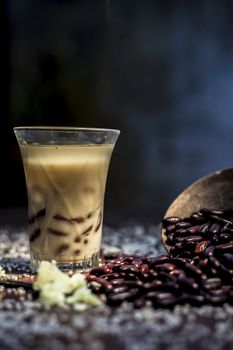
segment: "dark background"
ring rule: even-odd
[[[12,130],[13,126],[28,125],[61,125],[120,128],[121,134],[113,155],[107,186],[105,222],[121,222],[131,220],[158,222],[169,204],[180,191],[199,178],[218,169],[232,166],[233,162],[233,1],[210,1],[124,0],[0,0],[0,25],[1,47],[0,63],[1,77],[0,109],[1,123],[0,131],[1,155],[1,179],[2,183],[0,196],[1,222],[17,220],[17,215],[6,216],[6,208],[26,207],[26,192],[22,165],[17,144]]]

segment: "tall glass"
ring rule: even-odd
[[[31,264],[33,268],[37,269],[39,262],[43,260],[55,260],[62,270],[77,269],[84,270],[98,265],[102,232],[104,197],[107,174],[110,160],[113,149],[120,132],[118,130],[104,129],[49,127],[16,127],[14,131],[19,144],[23,162],[28,195],[29,233]]]

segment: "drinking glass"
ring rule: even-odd
[[[20,148],[25,174],[28,199],[28,225],[31,263],[32,268],[37,269],[40,261],[45,260],[50,261],[55,260],[58,266],[64,270],[71,270],[76,269],[85,270],[98,265],[102,232],[104,199],[105,187],[109,164],[112,152],[119,135],[119,130],[107,129],[63,127],[15,127],[14,131]]]

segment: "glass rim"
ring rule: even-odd
[[[102,128],[82,127],[57,126],[19,126],[17,127],[13,127],[13,130],[16,131],[24,130],[28,130],[32,131],[33,130],[44,131],[71,132],[85,132],[83,133],[92,132],[112,132],[118,134],[120,133],[120,130],[116,129]]]

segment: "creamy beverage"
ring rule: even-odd
[[[91,259],[99,254],[102,231],[103,205],[105,186],[109,162],[114,145],[110,144],[92,145],[85,144],[81,145],[49,145],[27,144],[20,144],[25,173],[28,195],[29,229],[29,236],[32,262],[55,259],[58,263],[74,263]]]

